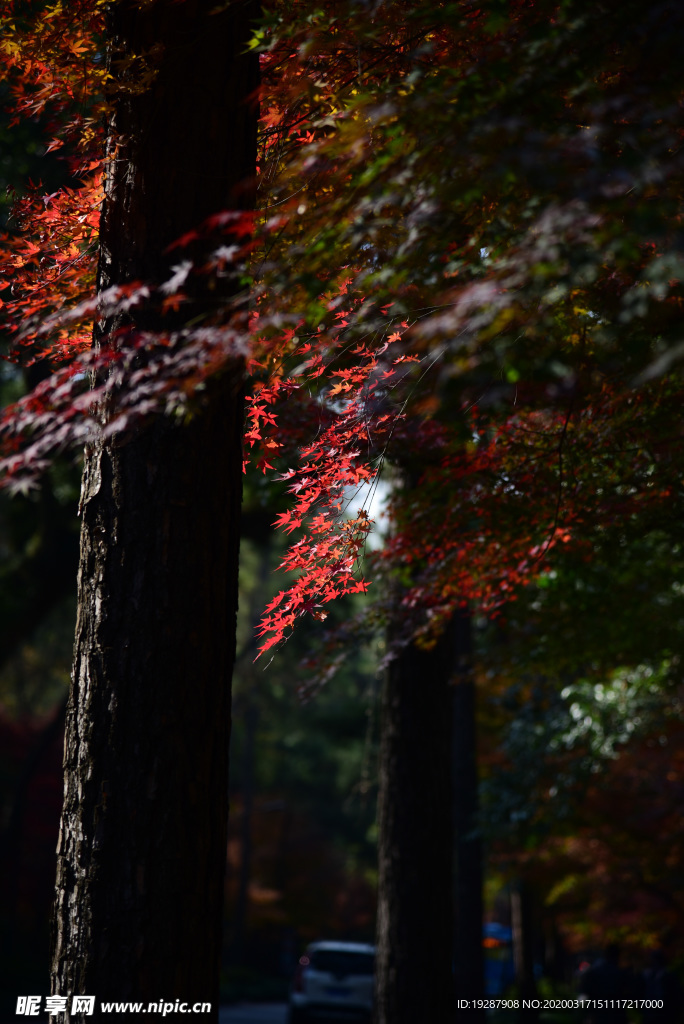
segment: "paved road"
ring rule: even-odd
[[[287,1013],[286,1004],[239,1004],[239,1005],[221,1008],[219,1014],[219,1024],[285,1024]]]

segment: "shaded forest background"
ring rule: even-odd
[[[571,986],[580,960],[595,956],[608,941],[619,941],[636,968],[654,948],[664,948],[671,963],[684,967],[684,685],[680,655],[684,628],[684,554],[680,525],[672,520],[634,528],[626,525],[599,538],[585,557],[555,552],[554,567],[528,586],[494,623],[475,620],[482,831],[487,859],[487,917],[510,922],[509,893],[523,890],[531,897],[528,923],[539,968],[558,985]],[[309,654],[316,641],[315,624],[302,625],[271,662],[254,662],[253,631],[264,605],[277,589],[273,576],[281,544],[269,527],[282,507],[254,480],[247,482],[231,768],[231,815],[226,892],[225,992],[281,993],[304,942],[320,937],[373,938],[376,871],[375,831],[380,635],[350,656],[336,678],[321,688],[314,686]],[[0,496],[0,797],[2,840],[2,948],[12,993],[42,982],[47,961],[48,916],[54,881],[54,850],[60,807],[63,709],[71,662],[77,541],[78,465],[59,462],[31,498]],[[2,210],[9,209],[4,189],[32,178],[52,191],[66,180],[59,160],[43,153],[41,125],[23,124],[19,130],[0,125]],[[41,364],[26,370],[1,363],[3,406],[36,384]],[[340,621],[364,610],[361,595],[332,613]]]
[[[487,844],[486,918],[510,924],[510,894],[524,886],[532,901],[529,921],[538,966],[560,991],[572,989],[578,964],[615,939],[624,945],[627,961],[640,968],[654,948],[664,948],[675,965],[682,959],[682,788],[684,780],[684,729],[677,649],[684,623],[677,553],[656,535],[641,542],[632,539],[618,574],[614,552],[579,569],[573,559],[544,578],[510,609],[505,622],[476,628],[481,825]],[[277,510],[262,503],[266,491],[255,481],[247,490],[242,554],[240,616],[231,755],[231,812],[227,864],[223,988],[225,995],[282,996],[304,943],[323,936],[372,940],[374,932],[379,665],[383,639],[353,654],[332,683],[312,691],[311,649],[317,644],[313,624],[304,625],[270,664],[255,663],[254,620],[274,589],[278,542],[268,527]],[[61,794],[63,715],[71,661],[78,466],[62,464],[33,499],[0,497],[3,561],[0,596],[5,610],[0,685],[2,832],[2,939],[11,992],[41,984],[45,975]],[[359,611],[361,597],[334,612],[340,619]]]

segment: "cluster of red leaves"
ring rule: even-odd
[[[92,161],[88,168],[90,175],[80,188],[65,188],[50,196],[40,195],[40,190],[35,189],[16,203],[13,212],[15,223],[24,231],[7,239],[0,253],[0,280],[12,290],[6,326],[19,338],[12,355],[22,361],[49,358],[54,361],[69,360],[90,346],[93,328],[89,322],[65,325],[52,333],[46,344],[29,346],[28,342],[38,342],[38,329],[44,324],[44,318],[62,306],[75,307],[93,294],[97,260],[99,216],[102,194],[100,161]]]
[[[37,7],[11,0],[3,0],[0,10],[3,27],[3,37],[0,47],[5,82],[10,86],[15,121],[46,115],[48,129],[52,128],[60,134],[49,143],[50,148],[57,148],[73,138],[79,151],[88,148],[100,135],[99,119],[107,74],[102,60],[98,60],[97,44],[103,33],[105,0],[75,0],[66,4],[61,0]]]
[[[684,433],[677,413],[682,393],[677,381],[660,381],[637,391],[604,381],[586,402],[578,395],[566,396],[565,408],[542,408],[531,402],[503,417],[472,407],[468,412],[468,441],[455,439],[446,426],[432,422],[400,425],[395,443],[409,442],[406,427],[422,440],[423,451],[437,454],[424,466],[411,495],[396,491],[392,518],[400,527],[375,557],[390,568],[402,565],[412,570],[412,578],[401,601],[417,620],[421,610],[425,618],[419,630],[429,636],[465,601],[492,615],[552,564],[556,545],[573,545],[579,559],[592,557],[593,543],[606,529],[620,529],[641,522],[643,531],[662,527],[675,513],[681,499],[680,475],[684,446]]]
[[[364,506],[350,514],[361,490],[366,498],[379,470],[388,432],[397,426],[397,417],[387,412],[372,412],[388,387],[396,387],[402,366],[418,360],[401,352],[401,331],[388,329],[380,347],[362,343],[350,347],[349,354],[357,360],[352,367],[333,369],[335,357],[326,365],[322,347],[309,340],[297,347],[297,355],[304,358],[295,377],[273,379],[249,398],[247,442],[259,452],[258,463],[264,470],[274,468],[267,459],[280,451],[291,455],[298,439],[298,465],[278,475],[294,496],[291,507],[277,517],[276,526],[288,534],[297,531],[303,535],[290,546],[279,568],[297,574],[292,585],[278,594],[267,607],[258,633],[266,638],[262,651],[285,639],[299,616],[308,613],[324,620],[323,605],[344,595],[365,592],[368,587],[362,576],[362,559],[372,522]],[[306,409],[303,424],[275,414],[274,408],[295,394],[302,410]],[[305,398],[306,390],[319,384],[323,377],[329,386],[319,400]],[[338,331],[344,331],[348,310],[335,313]]]
[[[74,322],[53,332],[49,342],[34,348],[34,332],[47,314],[80,303],[94,292],[97,258],[99,215],[101,200],[103,121],[107,75],[98,43],[102,36],[105,4],[99,0],[76,0],[72,3],[55,2],[35,10],[14,0],[4,0],[0,11],[3,27],[0,55],[4,81],[9,88],[11,124],[24,120],[39,120],[45,132],[45,153],[58,150],[74,183],[47,196],[41,185],[30,184],[14,203],[11,232],[0,239],[0,294],[4,307],[4,328],[21,339],[14,346],[13,358],[24,363],[37,359],[68,360],[90,345],[91,324]]]
[[[190,336],[183,331],[162,336],[157,333],[132,332],[116,336],[116,343],[88,350],[36,386],[34,390],[7,409],[0,424],[3,452],[0,467],[6,487],[15,492],[26,492],[35,487],[37,476],[50,465],[56,454],[83,444],[94,443],[134,428],[153,415],[190,416],[201,401],[201,387],[240,353],[244,354],[244,326],[236,319],[226,326],[194,330]],[[147,290],[138,285],[132,288],[117,287],[117,309],[122,308],[121,292],[132,290],[133,298]]]

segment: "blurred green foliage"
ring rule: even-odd
[[[64,160],[54,153],[46,153],[46,134],[44,126],[39,119],[23,120],[16,124],[11,124],[6,109],[8,101],[8,86],[0,81],[0,229],[5,230],[8,226],[14,191],[20,192],[29,185],[42,185],[46,194],[53,192],[69,181],[68,169]]]
[[[240,610],[238,625],[238,657],[234,681],[234,715],[231,745],[231,832],[233,853],[229,844],[229,905],[234,913],[235,890],[243,854],[241,833],[247,785],[251,786],[253,855],[250,886],[257,899],[249,904],[247,927],[255,931],[276,927],[295,929],[300,943],[331,933],[372,939],[374,931],[373,893],[376,873],[375,823],[377,735],[377,685],[373,650],[360,648],[351,652],[342,670],[323,688],[311,693],[313,669],[304,665],[316,643],[315,623],[305,622],[273,657],[266,655],[256,661],[254,629],[265,604],[284,581],[273,573],[284,548],[280,539],[270,538],[266,545],[243,539],[241,547]],[[358,602],[342,602],[332,613],[340,619],[358,610]],[[246,764],[250,729],[254,748],[253,765]]]
[[[616,520],[580,558],[561,549],[553,558],[553,568],[519,592],[496,626],[480,624],[480,716],[483,783],[482,827],[487,837],[491,862],[509,878],[521,875],[533,884],[542,917],[559,925],[571,949],[595,949],[609,941],[620,941],[638,960],[647,950],[664,945],[672,962],[682,962],[684,834],[680,812],[684,770],[684,683],[681,656],[684,616],[683,589],[684,555],[677,518],[640,533],[635,522]]]

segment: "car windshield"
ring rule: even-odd
[[[374,954],[328,950],[319,950],[311,953],[311,965],[315,970],[330,973],[336,976],[357,975],[372,975],[374,970]]]

